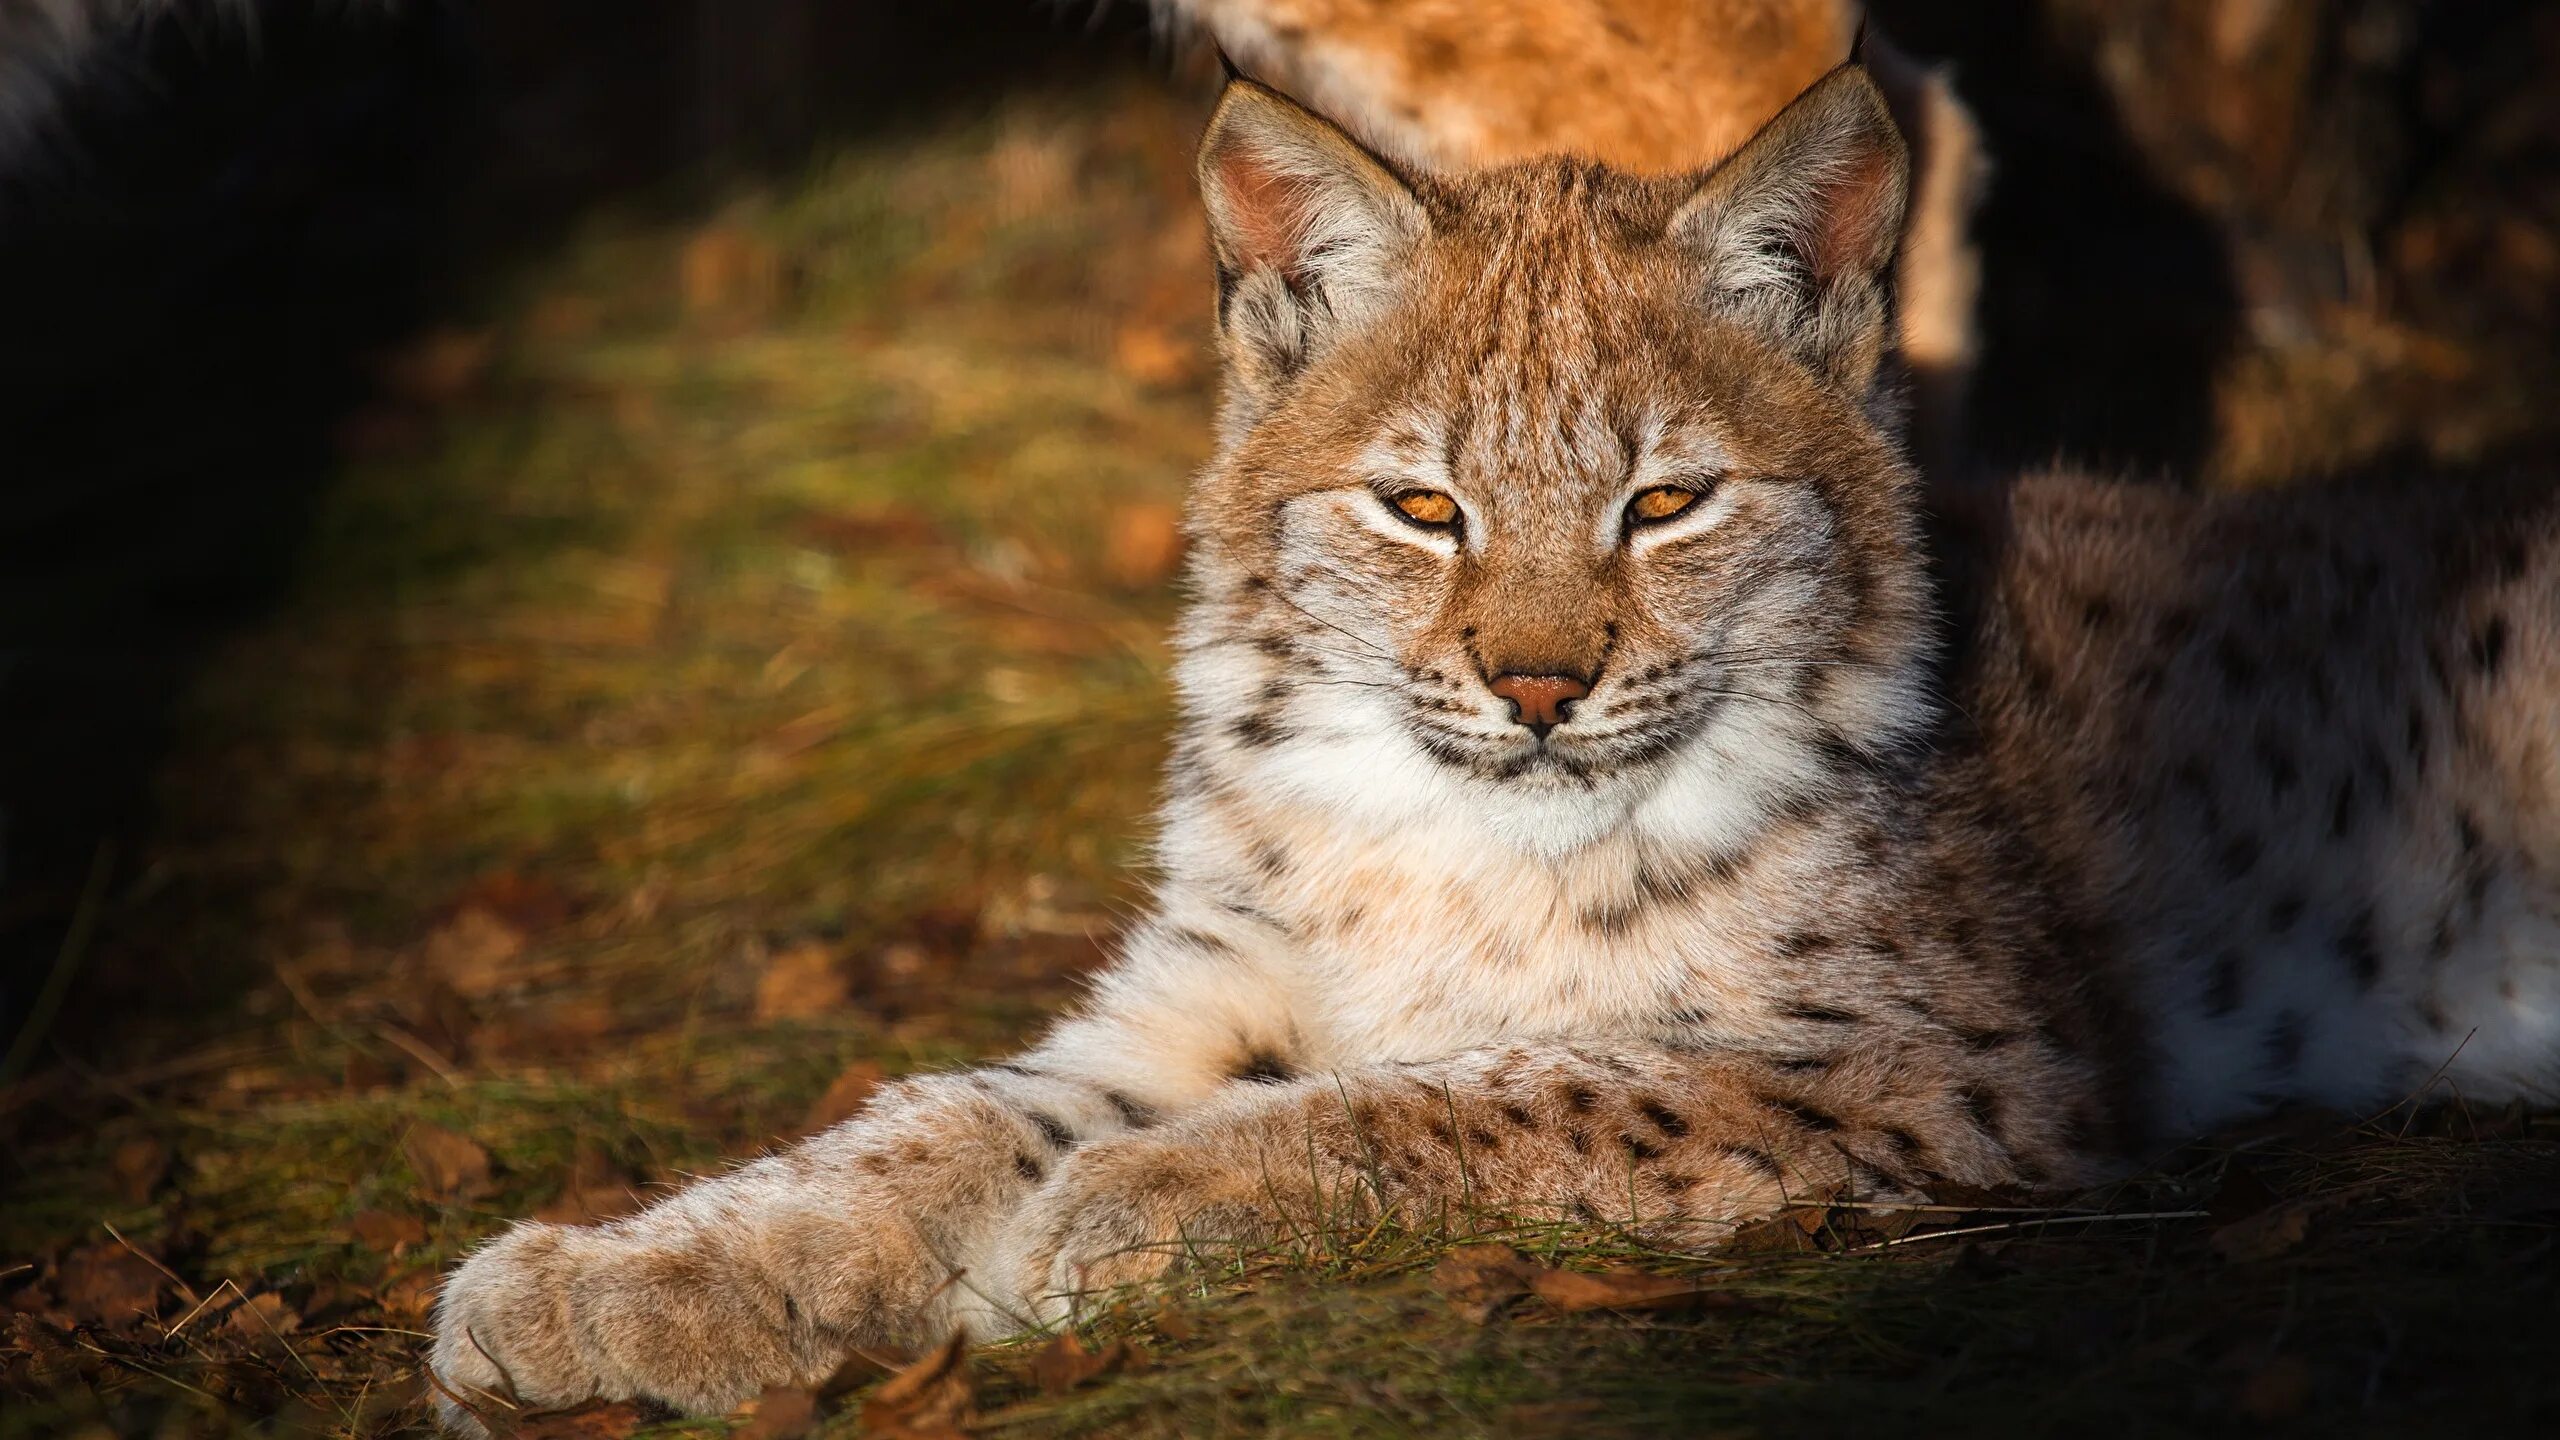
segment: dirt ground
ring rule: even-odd
[[[510,1217],[592,1218],[845,1115],[880,1078],[1002,1052],[1072,994],[1138,896],[1167,712],[1162,634],[1177,605],[1175,505],[1207,442],[1206,276],[1187,181],[1191,102],[1120,84],[1028,94],[735,190],[708,214],[599,213],[476,309],[386,360],[383,395],[335,434],[346,478],[324,497],[285,601],[192,673],[139,845],[100,853],[49,971],[81,1005],[0,1093],[9,1164],[0,1203],[0,1435],[424,1434],[421,1332],[438,1273]],[[2056,1207],[1982,1194],[1927,1211],[1800,1210],[1711,1255],[1662,1254],[1605,1233],[1512,1227],[1470,1245],[1385,1228],[1217,1262],[1099,1313],[1078,1332],[954,1355],[866,1357],[822,1395],[770,1394],[753,1415],[652,1433],[1098,1436],[1984,1433],[2522,1433],[2560,1420],[2550,1342],[2560,1281],[2560,1121],[2437,1096],[2375,1116],[2293,1115],[2165,1157],[2145,1178]],[[2221,430],[2224,478],[2264,479],[2275,434],[2336,432],[2275,413]],[[602,1440],[653,1422],[617,1408],[520,1421],[528,1434]]]

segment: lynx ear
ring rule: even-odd
[[[1331,336],[1372,316],[1391,300],[1408,254],[1428,228],[1423,209],[1401,179],[1342,130],[1265,86],[1237,78],[1229,83],[1201,142],[1196,169],[1208,213],[1219,282],[1219,325],[1233,383],[1254,400],[1266,399],[1305,365]]]
[[[1671,222],[1670,234],[1702,261],[1710,304],[1766,332],[1849,393],[1864,400],[1873,384],[1890,330],[1887,277],[1905,219],[1908,152],[1880,93],[1862,69],[1850,64],[1834,71],[1802,94],[1702,182]]]

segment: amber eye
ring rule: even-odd
[[[1459,507],[1450,496],[1442,492],[1426,490],[1411,490],[1394,495],[1389,501],[1402,516],[1417,524],[1434,528],[1447,528],[1456,524],[1460,515]]]
[[[1656,486],[1640,492],[1629,501],[1626,512],[1628,522],[1637,525],[1653,524],[1669,520],[1689,510],[1701,497],[1697,490],[1676,486]]]

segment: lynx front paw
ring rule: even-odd
[[[1035,1321],[1054,1322],[1070,1317],[1082,1300],[1104,1291],[1152,1280],[1186,1259],[1210,1256],[1267,1238],[1272,1228],[1270,1207],[1257,1201],[1258,1189],[1231,1157],[1212,1156],[1192,1147],[1135,1139],[1096,1145],[1072,1157],[1016,1218],[1019,1253],[1018,1287]]]
[[[603,1393],[602,1380],[575,1343],[568,1305],[577,1275],[572,1232],[554,1225],[523,1224],[476,1252],[448,1278],[437,1301],[432,1362],[436,1383],[431,1387],[441,1419],[450,1431],[474,1437],[486,1432],[486,1422],[519,1412],[570,1406]]]
[[[479,1435],[489,1420],[597,1400],[644,1400],[689,1413],[726,1413],[768,1384],[791,1382],[805,1368],[791,1346],[790,1303],[733,1273],[736,1262],[701,1244],[648,1242],[616,1231],[526,1223],[473,1254],[448,1280],[438,1303],[433,1353],[438,1407],[446,1426],[463,1435]]]

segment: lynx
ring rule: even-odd
[[[2014,486],[2007,543],[1957,647],[1948,647],[1910,470],[1890,424],[1891,273],[1907,190],[1906,151],[1875,85],[1856,67],[1832,71],[1711,172],[1648,178],[1553,158],[1447,177],[1395,166],[1271,89],[1231,83],[1200,147],[1227,381],[1217,447],[1190,506],[1194,599],[1178,631],[1179,734],[1166,783],[1157,898],[1083,1008],[1009,1062],[904,1081],[838,1128],[601,1227],[517,1226],[466,1260],[442,1292],[433,1357],[448,1423],[467,1432],[504,1408],[633,1396],[705,1413],[829,1373],[849,1346],[1008,1333],[1071,1313],[1080,1296],[1159,1275],[1190,1245],[1267,1241],[1353,1205],[1454,1226],[1477,1214],[1580,1217],[1694,1246],[1802,1196],[1916,1196],[1944,1184],[2069,1187],[2121,1172],[2150,1146],[2290,1100],[2376,1107],[2439,1076],[2473,1099],[2551,1095],[2560,1057],[2560,522],[2545,488],[2204,498],[2053,473]]]

